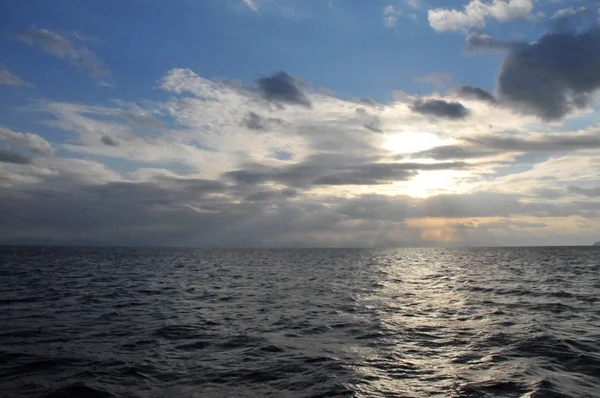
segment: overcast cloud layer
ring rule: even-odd
[[[443,67],[427,77],[417,71],[410,78],[429,90],[420,92],[390,86],[388,97],[370,98],[370,92],[336,93],[321,83],[279,68],[252,71],[252,78],[237,80],[235,76],[203,75],[201,64],[166,68],[153,78],[135,80],[145,88],[134,95],[129,91],[133,82],[120,80],[121,72],[101,38],[70,30],[55,30],[24,20],[21,29],[8,30],[2,39],[15,48],[14,57],[44,55],[61,82],[77,71],[98,94],[79,96],[76,88],[58,93],[59,84],[38,88],[49,75],[34,81],[26,69],[0,64],[0,91],[19,104],[0,115],[0,243],[157,245],[168,246],[357,246],[361,247],[422,246],[589,244],[600,239],[600,128],[596,111],[600,86],[600,37],[596,5],[562,1],[552,12],[538,10],[533,0],[487,1],[472,0],[455,9],[425,2],[391,2],[381,9],[381,29],[394,37],[393,29],[415,23],[435,37],[460,36],[463,44],[455,54],[467,68],[473,58],[496,57],[501,64],[489,72],[489,80],[461,78],[458,70],[447,73]],[[312,15],[298,5],[293,16],[274,1],[235,1],[223,10],[235,18],[309,19]],[[485,29],[493,25],[546,26],[535,38],[496,37]],[[320,58],[305,61],[323,69]]]

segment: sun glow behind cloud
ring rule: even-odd
[[[461,193],[468,192],[468,185],[460,185],[460,181],[473,173],[467,171],[447,170],[432,170],[430,171],[421,171],[415,176],[408,181],[397,182],[393,184],[394,189],[389,191],[398,194],[403,194],[418,198],[422,198],[441,193]],[[443,163],[427,157],[421,157],[416,154],[441,146],[455,144],[456,140],[446,138],[442,138],[438,135],[428,132],[408,131],[397,133],[387,133],[382,146],[393,153],[405,158],[410,158],[411,161],[415,161],[432,164],[439,163]]]
[[[447,170],[439,171],[422,171],[408,182],[400,182],[396,184],[398,191],[413,197],[422,198],[440,194],[455,194],[464,193],[469,191],[469,185],[461,185],[461,180],[467,178],[470,173],[462,171]]]
[[[450,141],[441,138],[437,135],[427,132],[410,131],[395,133],[391,132],[386,134],[383,144],[384,148],[400,155],[417,153],[436,147],[436,146],[447,145]]]

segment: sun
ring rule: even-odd
[[[461,190],[460,183],[460,179],[468,176],[468,172],[456,170],[432,170],[430,171],[422,170],[414,177],[407,181],[399,181],[394,184],[394,191],[399,194],[403,194],[415,197],[428,197],[436,194],[445,193],[457,193]],[[435,147],[445,145],[452,143],[451,139],[444,139],[433,133],[410,131],[390,134],[384,139],[382,147],[396,154],[411,158],[410,161],[422,163],[438,163],[438,161],[425,157],[418,157],[417,154]]]

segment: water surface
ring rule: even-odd
[[[4,248],[0,252],[0,397],[172,397],[271,396],[275,397],[384,396],[413,397],[600,397],[600,248],[395,249],[389,250],[232,250],[92,248]]]

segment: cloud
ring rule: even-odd
[[[575,135],[576,134],[558,134],[548,135],[538,138],[514,137],[491,136],[469,137],[463,139],[468,142],[477,145],[480,147],[508,151],[531,152],[562,152],[571,151],[600,149],[600,135],[597,131],[592,133]]]
[[[379,105],[377,102],[370,98],[366,97],[358,97],[360,98],[355,98],[354,101],[355,102],[362,105],[373,107],[375,107]]]
[[[189,92],[202,99],[219,101],[230,99],[234,96],[241,100],[256,102],[257,97],[263,100],[280,105],[286,104],[291,105],[300,105],[306,108],[311,108],[311,102],[304,90],[305,84],[284,71],[280,71],[269,76],[256,79],[257,87],[243,85],[239,82],[225,81],[210,81],[199,76],[189,69],[172,69],[161,81],[161,87],[166,90],[178,93]]]
[[[496,101],[495,97],[490,93],[478,87],[468,86],[460,86],[457,91],[457,94],[462,97],[471,98],[490,103],[494,104]]]
[[[23,80],[17,76],[11,73],[9,70],[0,68],[0,85],[21,86],[30,87],[34,87],[33,85]]]
[[[245,117],[243,121],[244,125],[249,129],[252,130],[264,130],[265,128],[264,121],[263,123],[263,118],[254,112],[249,112]]]
[[[396,6],[392,5],[388,5],[384,7],[383,15],[384,13],[384,22],[385,26],[390,27],[396,27],[398,23],[399,18],[402,14],[402,13]]]
[[[555,33],[547,33],[534,43],[522,43],[513,45],[503,64],[498,80],[497,94],[500,100],[511,105],[516,109],[535,114],[545,120],[559,120],[575,110],[583,108],[591,104],[594,94],[600,87],[600,30],[596,27],[585,32]]]
[[[590,198],[595,198],[600,197],[600,187],[590,188],[584,188],[576,186],[569,186],[568,189],[570,192]]]
[[[371,131],[379,133],[383,132],[380,119],[376,116],[369,113],[366,109],[362,108],[357,108],[356,113],[358,114],[363,126]]]
[[[113,138],[105,135],[101,137],[102,144],[103,143],[108,146],[119,146],[119,142]]]
[[[486,222],[480,223],[473,229],[482,230],[491,230],[496,229],[505,230],[509,230],[513,228],[523,229],[536,228],[534,229],[542,228],[546,228],[549,226],[545,223],[541,222],[531,222],[514,220],[506,219],[492,222]]]
[[[563,191],[559,189],[541,187],[539,188],[534,188],[532,191],[535,197],[539,198],[548,199],[558,199],[563,197],[564,196],[564,192]]]
[[[540,134],[530,137],[510,135],[483,135],[459,138],[463,144],[456,144],[439,146],[413,154],[413,158],[429,158],[437,160],[446,160],[455,159],[460,160],[490,157],[508,153],[546,153],[588,151],[600,150],[600,132],[592,130],[584,133],[548,134]]]
[[[510,244],[509,237],[488,232],[509,227],[518,229],[544,228],[544,234],[561,229],[551,228],[548,220],[535,218],[557,215],[599,217],[600,209],[581,202],[575,202],[565,205],[527,204],[517,195],[486,192],[434,196],[422,199],[401,195],[358,194],[353,195],[312,194],[302,189],[285,188],[268,184],[238,184],[227,181],[177,176],[161,170],[147,170],[136,180],[123,180],[102,165],[89,161],[55,158],[40,166],[56,172],[28,167],[31,173],[38,173],[39,182],[15,182],[11,190],[4,190],[0,196],[3,222],[0,226],[0,240],[4,243],[57,243],[224,247],[321,246],[404,246],[449,244],[439,232],[448,230],[452,237],[463,225],[474,226],[478,244]],[[521,244],[549,241],[548,235],[532,237],[526,230],[517,240]],[[455,243],[473,242],[474,236],[458,234]],[[381,176],[381,170],[369,171]],[[498,221],[497,217],[512,218]]]
[[[293,198],[298,196],[298,191],[294,189],[283,189],[279,190],[260,190],[249,194],[243,199],[251,202],[270,202],[276,200],[284,199]]]
[[[259,131],[266,130],[270,124],[281,124],[285,122],[281,119],[277,118],[265,118],[254,112],[250,111],[245,116],[242,122],[242,126],[243,125],[250,130]]]
[[[463,119],[467,117],[470,111],[460,103],[455,101],[449,101],[437,99],[429,99],[427,100],[418,100],[413,103],[411,107],[413,111],[421,114],[452,119]]]
[[[323,154],[313,156],[300,163],[280,168],[266,166],[259,164],[247,164],[243,169],[227,172],[224,176],[242,184],[261,184],[269,182],[279,183],[289,187],[308,189],[316,185],[371,185],[390,184],[395,181],[407,180],[415,176],[419,170],[445,170],[465,168],[467,164],[458,162],[442,163],[374,163],[368,158],[354,158],[342,155],[327,155]]]
[[[479,0],[471,0],[462,11],[454,9],[446,9],[438,8],[428,10],[428,18],[430,26],[437,32],[456,31],[462,31],[466,32],[472,29],[483,29],[486,25],[486,20],[490,18],[503,23],[519,19],[524,19],[530,16],[533,10],[533,0],[494,0],[492,3]]]
[[[15,151],[0,148],[0,163],[4,163],[25,164],[31,164],[32,162],[31,158],[30,158]]]
[[[44,156],[52,156],[53,152],[53,148],[48,141],[38,135],[30,133],[24,133],[16,132],[4,127],[0,127],[0,140],[5,140],[16,144],[22,148]]]
[[[258,12],[259,10],[258,5],[252,0],[242,0],[242,4],[251,10],[255,12]]]
[[[512,43],[499,41],[485,35],[472,34],[467,37],[467,43],[472,50],[508,50],[507,55],[503,62],[497,81],[496,97],[499,102],[521,113],[534,115],[546,121],[557,121],[576,111],[587,107],[592,104],[594,95],[600,88],[600,29],[595,26],[586,31],[550,32],[543,35],[538,41],[529,43],[517,42]]]
[[[100,78],[110,76],[110,72],[98,55],[85,46],[68,39],[55,33],[43,28],[30,27],[29,29],[23,32],[13,34],[12,37],[32,47],[36,47],[49,54],[61,59],[66,59],[76,66],[89,70],[93,78]]]
[[[405,0],[405,3],[410,7],[414,9],[416,9],[420,8],[421,4],[421,0]]]
[[[414,80],[423,83],[431,84],[438,87],[452,82],[452,74],[445,72],[437,72],[424,76],[418,77]]]
[[[427,150],[416,153],[412,156],[415,158],[429,158],[437,160],[464,159],[482,158],[496,155],[500,152],[493,150],[473,146],[473,147],[457,145],[443,145],[445,146],[440,146]]]
[[[556,11],[552,18],[552,19],[557,20],[565,19],[574,17],[575,16],[579,15],[587,11],[586,7],[582,6],[581,8],[575,9],[572,7],[567,8]]]
[[[472,50],[504,50],[509,49],[513,46],[509,43],[496,40],[489,36],[484,34],[470,33],[467,37],[466,41],[469,49]]]
[[[286,72],[280,71],[268,77],[261,78],[257,80],[258,86],[258,91],[266,100],[276,102],[310,107],[311,103],[301,89],[298,81]]]
[[[383,105],[368,99],[347,100],[303,88],[308,85],[291,78],[312,106],[289,106],[279,98],[269,100],[259,85],[245,85],[239,82],[206,79],[187,69],[172,69],[160,81],[165,100],[135,104],[115,100],[103,107],[46,101],[35,108],[45,120],[39,129],[61,129],[69,141],[40,144],[41,152],[34,152],[36,138],[22,133],[4,133],[8,149],[31,159],[31,166],[4,162],[0,166],[0,212],[4,216],[0,231],[2,243],[19,242],[223,246],[375,246],[464,244],[543,243],[579,240],[577,229],[569,229],[573,218],[586,216],[592,225],[600,215],[600,206],[594,207],[593,198],[567,191],[567,186],[596,187],[600,162],[595,162],[599,138],[596,129],[557,133],[537,119],[477,98],[475,88],[460,103],[470,117],[452,117],[452,96],[423,97],[405,96]],[[518,239],[499,233],[506,229],[498,219],[510,217],[523,225],[510,224],[511,234],[523,230]],[[564,196],[556,198],[536,196],[534,189],[555,189]],[[414,111],[413,106],[440,100],[428,114]],[[524,161],[515,152],[553,153],[556,158],[536,155]],[[550,226],[534,237],[526,229],[544,223]],[[52,145],[61,150],[52,155]]]
[[[463,195],[442,195],[424,199],[417,199],[401,195],[393,196],[368,194],[350,197],[311,195],[292,189],[231,185],[219,181],[177,177],[163,173],[154,173],[143,181],[97,181],[91,178],[91,171],[99,167],[88,161],[81,161],[76,164],[55,165],[61,170],[84,171],[80,174],[45,174],[41,182],[34,184],[18,184],[0,196],[0,206],[4,216],[0,231],[2,243],[15,242],[148,245],[226,246],[381,246],[413,245],[436,241],[426,239],[428,226],[411,227],[405,221],[425,217],[443,220],[448,218],[467,219],[474,217],[503,217],[529,213],[529,208],[513,196],[485,192]]]

